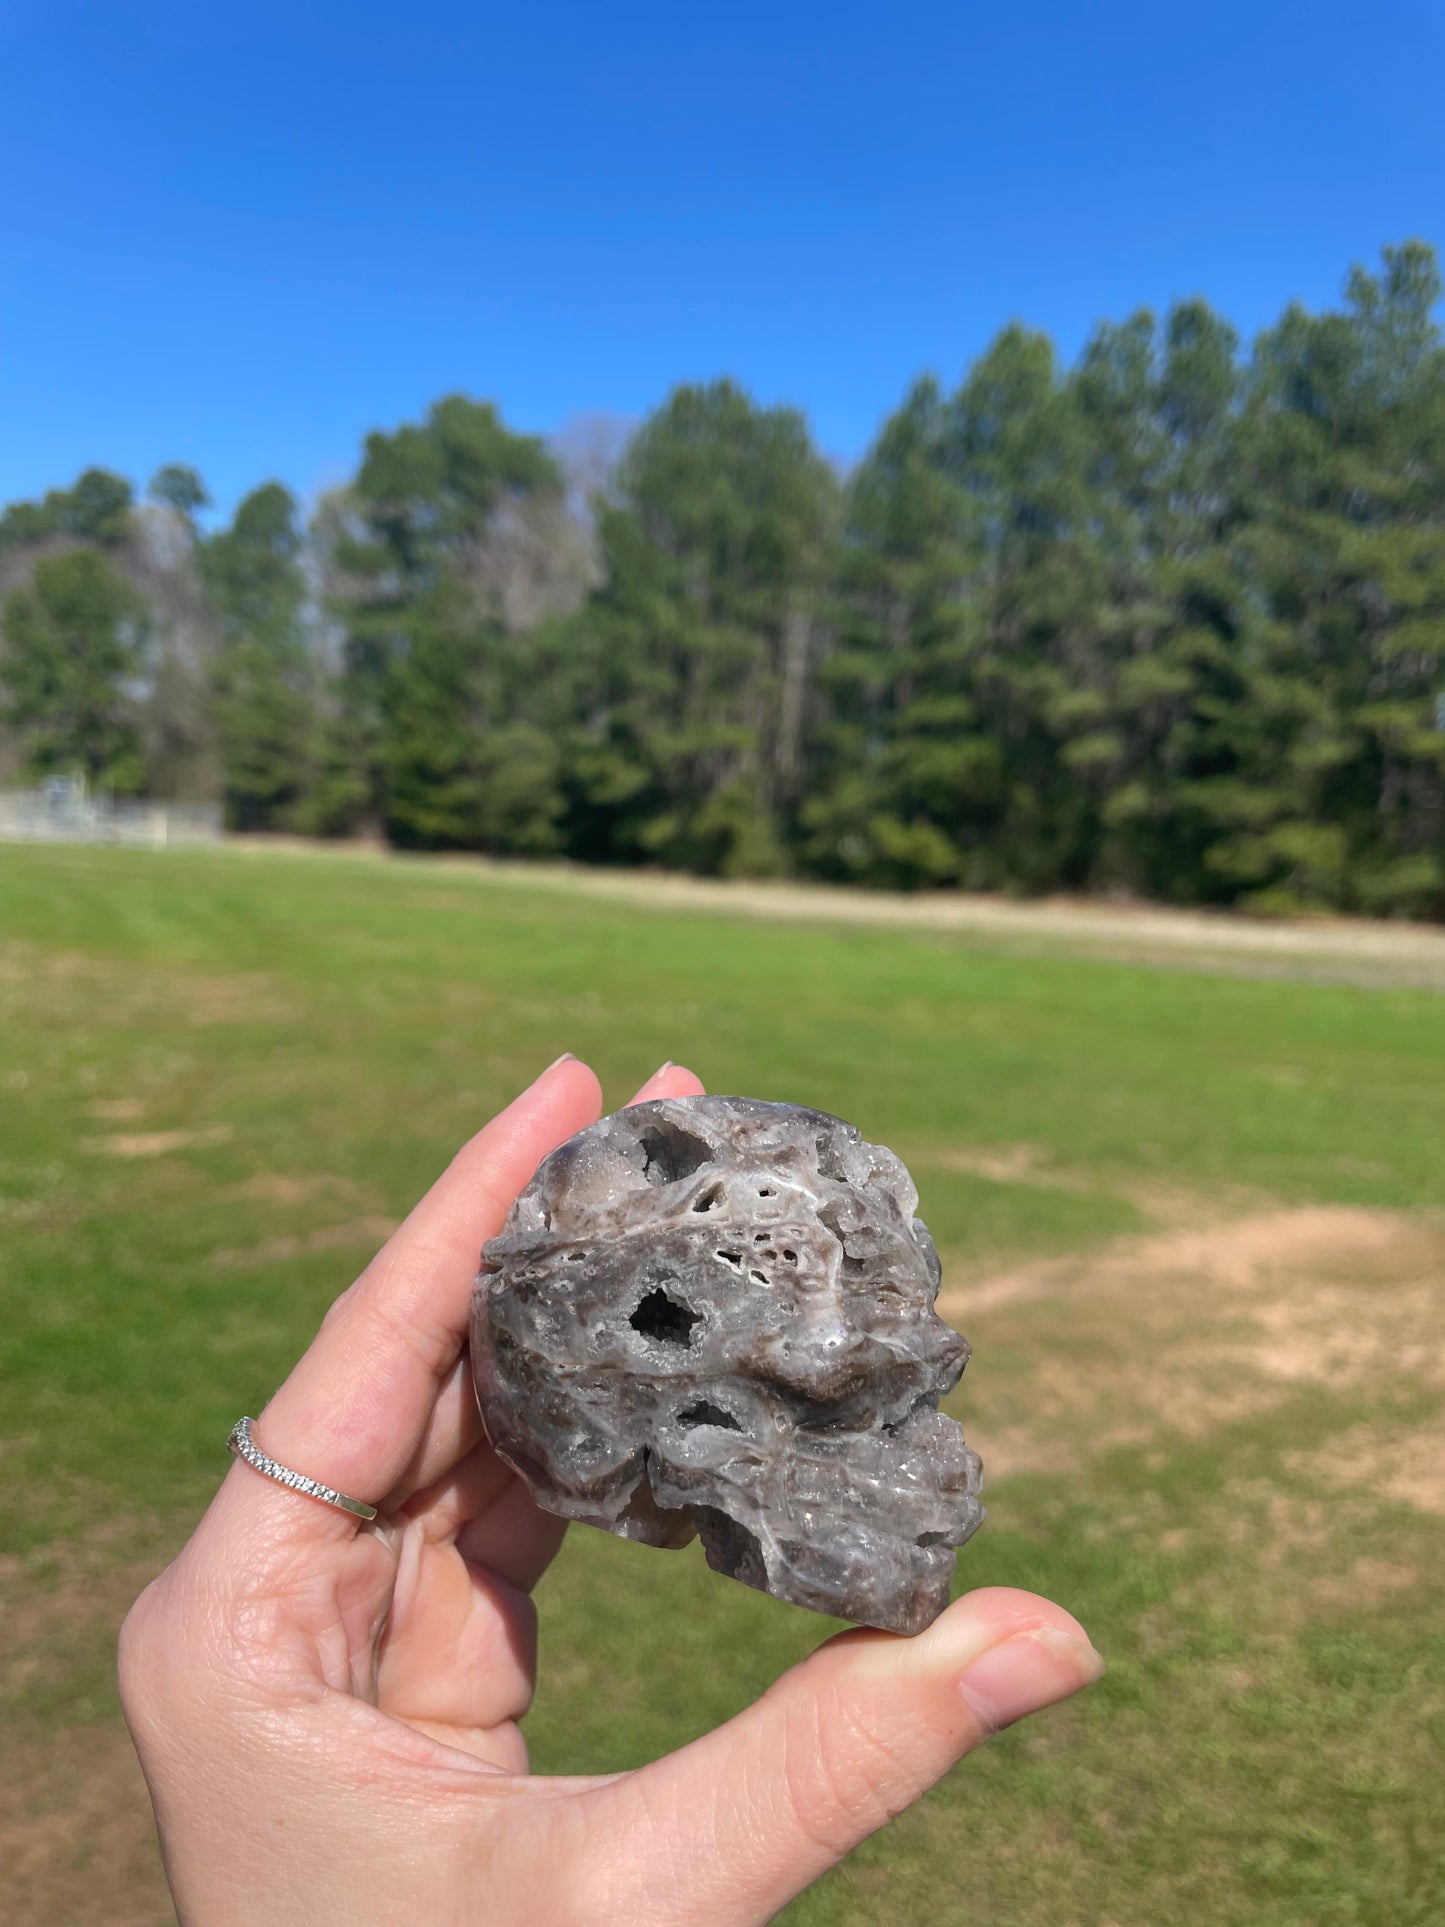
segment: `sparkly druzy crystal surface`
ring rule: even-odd
[[[939,1265],[904,1164],[839,1119],[802,1107],[729,1096],[656,1101],[616,1112],[548,1156],[483,1254],[472,1320],[472,1364],[490,1441],[548,1511],[660,1547],[681,1547],[698,1534],[713,1568],[804,1607],[904,1633],[922,1630],[948,1602],[955,1550],[981,1522],[981,1468],[958,1423],[936,1409],[966,1364],[968,1345],[935,1314]]]

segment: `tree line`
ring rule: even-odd
[[[823,459],[798,411],[757,406],[731,381],[680,388],[617,449],[553,446],[508,428],[492,405],[452,395],[416,424],[368,436],[354,477],[311,510],[270,481],[209,532],[202,478],[182,464],[162,468],[139,503],[126,480],[100,469],[0,516],[0,770],[15,779],[76,770],[114,793],[221,799],[233,829],[383,835],[399,846],[669,866],[724,876],[793,874],[889,886],[1120,892],[1185,903],[1445,915],[1445,343],[1434,315],[1442,286],[1433,250],[1414,241],[1351,273],[1340,308],[1315,315],[1293,305],[1249,346],[1202,299],[1100,326],[1069,368],[1040,333],[1007,326],[954,389],[920,379],[850,473]]]

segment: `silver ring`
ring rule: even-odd
[[[377,1517],[376,1507],[346,1495],[332,1487],[276,1462],[260,1450],[251,1437],[252,1418],[244,1416],[238,1420],[229,1437],[227,1448],[259,1472],[281,1484],[365,1521]]]

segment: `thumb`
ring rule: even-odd
[[[959,1599],[926,1632],[911,1638],[860,1629],[834,1638],[776,1683],[758,1702],[717,1730],[650,1766],[595,1789],[597,1838],[617,1844],[615,1862],[588,1868],[614,1904],[600,1919],[645,1919],[659,1927],[757,1927],[859,1843],[923,1794],[950,1766],[993,1732],[1097,1680],[1104,1666],[1076,1619],[1030,1592],[990,1587]]]

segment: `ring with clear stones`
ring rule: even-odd
[[[229,1450],[259,1472],[281,1484],[365,1521],[377,1517],[376,1507],[346,1495],[336,1489],[277,1462],[260,1450],[251,1435],[253,1420],[246,1415],[237,1421],[228,1440]]]

